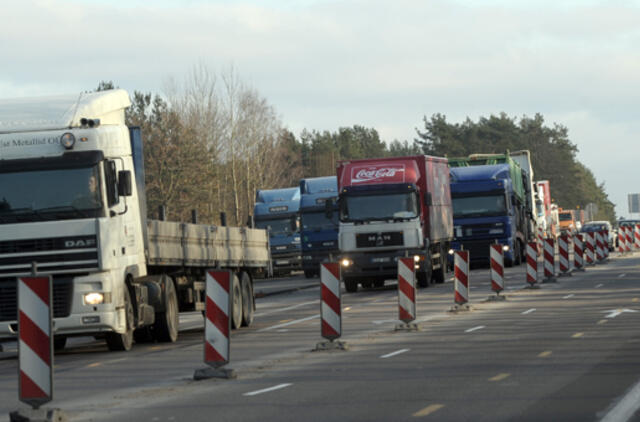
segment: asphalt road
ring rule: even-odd
[[[338,420],[537,420],[640,420],[636,414],[640,399],[640,254],[620,258],[614,255],[609,262],[532,290],[525,288],[524,266],[506,270],[506,301],[486,301],[491,294],[487,268],[471,271],[471,312],[448,312],[453,302],[453,282],[419,290],[417,310],[420,332],[393,331],[397,322],[397,293],[394,286],[343,295],[343,339],[350,346],[348,351],[312,351],[321,340],[317,281],[297,277],[269,282],[291,285],[288,293],[263,295],[259,300],[254,326],[232,332],[231,367],[238,373],[238,379],[192,381],[194,369],[202,368],[202,331],[185,330],[175,344],[142,344],[127,353],[108,353],[103,343],[89,341],[71,347],[55,356],[55,398],[49,407],[61,407],[72,420],[201,421]],[[25,406],[17,401],[16,359],[0,360],[0,420],[8,420],[8,412]]]

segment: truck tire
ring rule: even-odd
[[[253,320],[254,316],[254,301],[253,288],[252,281],[249,275],[244,271],[241,278],[242,292],[242,326],[250,326]]]
[[[419,271],[417,272],[416,273],[416,280],[418,287],[423,288],[429,287],[429,283],[431,278],[431,274],[427,271]]]
[[[54,342],[53,340],[54,347],[54,351],[63,351],[66,345],[67,337],[65,336],[54,336]]]
[[[377,279],[373,281],[373,285],[375,288],[379,288],[384,287],[385,281],[385,279]]]
[[[233,273],[231,290],[230,294],[232,295],[231,323],[232,329],[239,329],[242,324],[242,318],[243,310],[242,290],[240,281],[236,273]]]
[[[358,287],[358,283],[357,279],[351,278],[344,278],[344,282],[345,288],[347,292],[352,293],[357,292]]]
[[[518,242],[516,242],[515,259],[515,265],[517,266],[521,265],[522,261],[522,256],[523,256],[521,244],[518,240]]]
[[[128,351],[131,349],[133,342],[133,337],[134,315],[133,306],[131,302],[130,293],[128,287],[124,286],[124,307],[126,322],[126,332],[121,334],[114,332],[107,333],[106,338],[107,345],[110,351]]]
[[[162,312],[157,312],[155,316],[155,321],[153,328],[154,337],[160,342],[174,342],[178,339],[179,322],[177,294],[172,280],[168,277],[163,277],[164,285],[164,304],[165,310]]]
[[[315,277],[317,273],[311,270],[304,270],[304,272],[305,278],[309,279]]]
[[[433,271],[432,276],[434,283],[441,284],[445,282],[446,274],[446,264],[447,266],[446,260],[447,260],[443,250],[440,250],[440,258],[439,256],[438,261],[440,268]]]

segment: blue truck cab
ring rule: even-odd
[[[332,199],[335,205],[338,194],[336,175],[327,177],[307,178],[300,180],[301,202],[300,211],[301,227],[302,268],[307,279],[319,275],[319,269],[320,263],[328,260],[330,256],[337,257],[339,252],[338,245],[338,214],[336,205],[332,218],[327,218],[325,204],[328,199]]]
[[[511,165],[505,164],[484,165],[465,167],[454,167],[450,168],[454,224],[454,239],[450,253],[450,264],[452,260],[452,250],[469,250],[471,263],[489,264],[490,244],[498,243],[503,245],[505,266],[520,265],[527,236],[527,217],[525,205],[517,195],[518,188],[514,188]]]
[[[258,190],[256,194],[256,203],[254,209],[254,217],[256,228],[266,229],[269,235],[273,274],[282,275],[301,268],[301,258],[300,235],[299,229],[300,187],[265,190]]]

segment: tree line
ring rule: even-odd
[[[438,114],[424,118],[424,128],[416,129],[416,139],[385,143],[375,129],[357,125],[339,128],[335,131],[304,130],[297,136],[285,127],[273,106],[254,89],[241,81],[233,69],[217,74],[202,66],[196,66],[183,81],[170,81],[164,95],[134,91],[131,106],[126,113],[127,125],[142,127],[147,197],[149,217],[155,217],[159,206],[166,205],[168,219],[188,221],[194,208],[203,223],[220,224],[220,212],[225,212],[230,225],[244,225],[252,213],[257,190],[297,186],[300,178],[334,175],[338,160],[423,154],[453,157],[464,156],[474,153],[501,153],[523,149],[530,150],[536,180],[550,180],[553,200],[562,208],[582,208],[590,202],[598,206],[598,219],[615,220],[613,204],[609,201],[603,184],[598,184],[592,172],[576,159],[577,146],[569,140],[567,128],[560,125],[546,126],[542,115],[517,119],[503,114],[460,123],[449,123],[444,115]],[[115,88],[113,82],[102,82],[98,85],[98,90]]]

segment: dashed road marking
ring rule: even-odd
[[[621,274],[617,277],[620,278],[624,278],[626,275],[626,273],[622,273],[624,274]]]
[[[574,294],[571,294],[564,296],[563,299],[568,299],[575,296]]]
[[[634,298],[633,297],[632,302],[639,302],[640,300],[639,298]]]
[[[539,357],[550,357],[548,356],[552,355],[552,351],[543,351],[545,352],[541,352],[538,356]]]
[[[439,410],[445,406],[442,404],[432,404],[413,414],[413,417],[422,417],[427,416]]]
[[[600,320],[596,323],[599,325],[601,325],[607,323],[608,321],[607,319],[604,319]]]
[[[465,330],[465,333],[469,333],[472,332],[486,328],[483,324],[482,326],[478,326]]]
[[[263,332],[277,329],[307,321],[318,318],[320,318],[320,314],[316,314],[309,317],[291,321],[289,322],[268,327],[259,330],[256,332]]]
[[[91,368],[99,366],[103,365],[102,364],[101,362],[94,362],[96,363],[92,363],[88,365],[87,364],[87,368]]]
[[[601,283],[597,285],[596,284],[595,288],[599,288],[605,285]]]
[[[579,338],[584,336],[584,333],[583,332],[579,332],[574,334],[573,333],[572,338]]]
[[[402,350],[395,351],[391,353],[380,356],[382,359],[388,358],[404,353],[409,351],[411,349],[400,349]]]
[[[263,389],[250,392],[242,394],[245,396],[253,396],[273,391],[285,388],[292,385],[291,383],[284,383],[275,386]]]
[[[529,309],[521,313],[521,314],[526,315],[528,314],[536,311],[536,308],[533,308]]]
[[[508,373],[501,373],[491,378],[489,378],[489,381],[495,382],[503,380],[509,377],[511,375]]]
[[[640,406],[640,381],[633,386],[633,387],[623,398],[619,400],[615,406],[601,419],[601,422],[627,421],[631,419]]]

